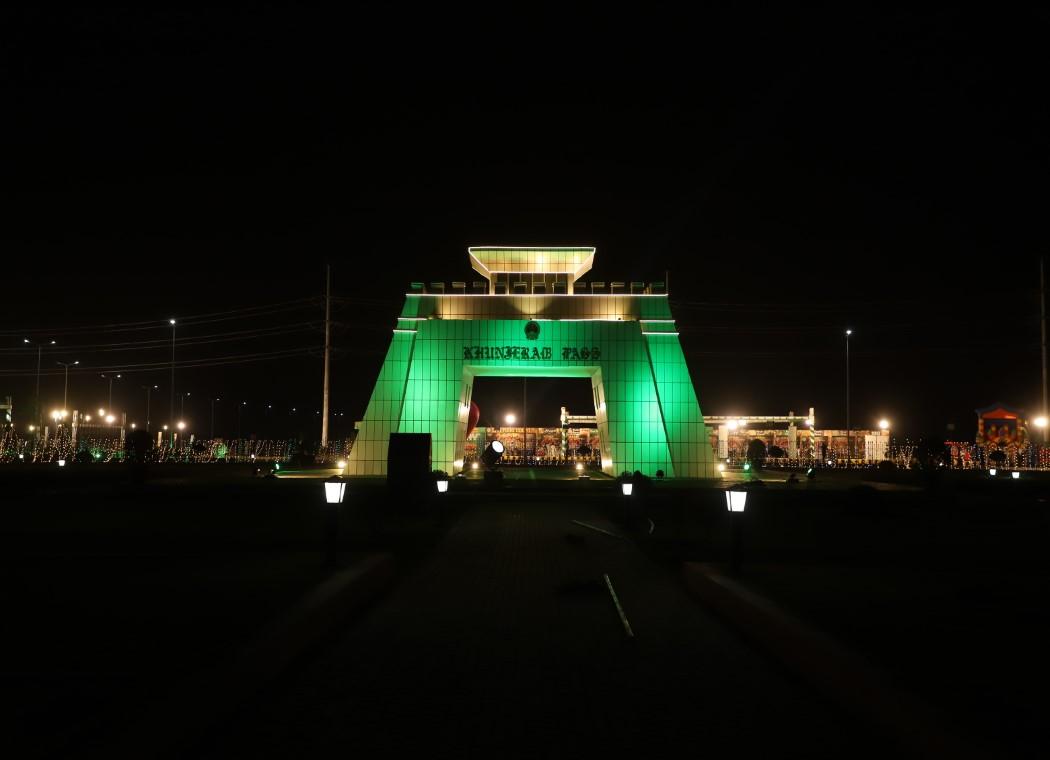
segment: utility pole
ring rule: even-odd
[[[847,469],[850,465],[851,459],[851,432],[850,409],[850,371],[849,348],[849,339],[852,333],[852,329],[846,329],[846,411],[847,433]]]
[[[70,366],[74,366],[79,364],[79,360],[71,362],[56,362],[56,364],[64,367],[65,371],[64,391],[63,410],[66,410],[68,405],[68,375]]]
[[[150,410],[151,408],[151,391],[159,386],[154,385],[152,386],[140,386],[147,394],[146,423],[146,429],[148,432],[151,428]]]
[[[1042,389],[1043,393],[1042,414],[1043,418],[1047,417],[1048,401],[1048,378],[1046,300],[1045,275],[1045,256],[1040,256],[1040,263],[1041,330],[1042,360]],[[1048,435],[1050,428],[1043,426],[1044,445],[1048,440]]]
[[[40,381],[42,350],[43,344],[39,342],[35,342],[38,348],[36,375],[35,406],[34,414],[37,427],[42,427],[43,416],[40,407]],[[34,342],[24,338],[24,344],[31,344]],[[55,345],[57,341],[51,340],[49,345]]]
[[[175,361],[176,319],[168,319],[172,329],[172,348],[171,371],[170,405],[169,414],[169,423],[174,429],[174,408],[175,386]]]
[[[39,425],[41,421],[40,408],[40,356],[43,351],[44,347],[38,343],[37,346],[37,394],[35,403],[37,407],[37,424]],[[1046,353],[1046,339],[1044,336],[1043,343],[1043,367],[1044,365],[1043,377],[1046,378]],[[1042,406],[1047,406],[1045,399]],[[1044,314],[1044,326],[1046,323],[1046,318]],[[1043,332],[1046,336],[1046,327]],[[1046,381],[1042,384],[1046,387]]]
[[[221,398],[212,398],[211,403],[211,414],[210,437],[213,440],[215,436],[214,431],[214,406],[216,401],[221,401]]]
[[[102,373],[100,376],[104,379],[108,379],[108,386],[109,390],[108,395],[108,410],[112,411],[113,404],[112,399],[112,389],[114,376],[111,374]],[[115,377],[119,380],[123,375],[118,374]]]
[[[329,417],[330,358],[331,348],[331,318],[330,314],[331,298],[331,275],[329,263],[326,267],[325,325],[325,337],[324,360],[322,414],[321,444],[322,448],[328,447]]]

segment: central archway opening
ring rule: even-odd
[[[575,469],[578,464],[589,472],[601,468],[601,449],[596,413],[596,390],[590,377],[504,376],[482,376],[473,377],[471,399],[478,409],[477,425],[467,436],[464,462],[475,462],[488,442],[499,439],[507,448],[500,465],[508,467],[528,467],[562,469]]]

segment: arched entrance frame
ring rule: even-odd
[[[454,473],[462,467],[467,419],[474,381],[477,376],[586,377],[591,379],[602,449],[602,470],[610,474],[638,470],[650,476],[662,469],[667,477],[715,477],[712,449],[676,333],[665,329],[642,330],[643,321],[541,319],[539,337],[529,341],[525,328],[531,319],[424,319],[409,316],[396,331],[349,459],[348,475],[383,475],[386,471],[386,450],[391,432],[419,432],[432,434],[432,467]]]

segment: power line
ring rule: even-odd
[[[179,327],[252,318],[289,311],[301,310],[316,306],[319,302],[316,296],[252,307],[192,315],[179,316]],[[44,335],[51,337],[97,332],[129,332],[169,328],[166,319],[155,319],[142,321],[52,328],[48,327],[0,330],[0,335],[23,336]]]
[[[238,363],[243,361],[270,358],[305,355],[316,349],[313,347],[298,347],[276,351],[183,360],[175,363],[176,368],[182,369],[211,366],[220,366],[227,363]],[[81,366],[71,373],[75,375],[92,374],[98,372],[118,372],[125,373],[165,370],[171,366],[171,361],[128,363],[124,365],[102,365],[91,367]],[[35,376],[35,373],[22,370],[0,370],[0,376],[9,377],[24,377]],[[57,370],[46,370],[41,373],[42,376],[52,376],[64,374]]]
[[[255,339],[284,333],[309,331],[315,329],[312,322],[299,322],[268,327],[184,337],[176,340],[177,346],[187,346],[201,344]],[[171,342],[169,338],[159,338],[140,341],[126,341],[110,343],[82,344],[65,344],[49,348],[49,353],[88,352],[95,350],[146,350],[158,348],[167,348]],[[19,347],[0,348],[1,353],[31,353],[37,349],[33,346],[17,346]]]

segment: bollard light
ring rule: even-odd
[[[346,488],[346,481],[338,476],[333,476],[324,482],[325,498],[328,507],[325,511],[325,566],[330,569],[336,567],[338,556],[339,534],[339,525],[341,506],[344,499]]]
[[[448,491],[449,483],[448,479],[440,479],[436,481],[438,493],[445,493]]]
[[[1017,480],[1020,478],[1021,473],[1018,471],[1014,471],[1011,473],[1012,479]]]
[[[627,496],[631,496],[633,492],[633,483],[629,482],[623,482],[621,485],[622,495]]]
[[[337,476],[333,476],[324,482],[326,504],[339,504],[343,502],[346,488],[346,481]]]
[[[989,475],[992,477],[996,477],[997,475],[997,469],[992,467],[989,471]]]
[[[728,490],[725,492],[727,507],[727,511],[735,513],[741,513],[745,511],[748,492],[743,490]]]
[[[65,459],[62,459],[58,460],[58,466],[63,468],[66,464],[66,460]]]
[[[730,514],[730,521],[732,530],[731,537],[731,570],[733,574],[739,574],[741,565],[743,522],[743,515],[745,511],[748,493],[745,489],[728,489],[725,491],[727,510]]]
[[[474,470],[478,470],[479,468],[479,462],[475,461],[471,463],[471,469]]]

